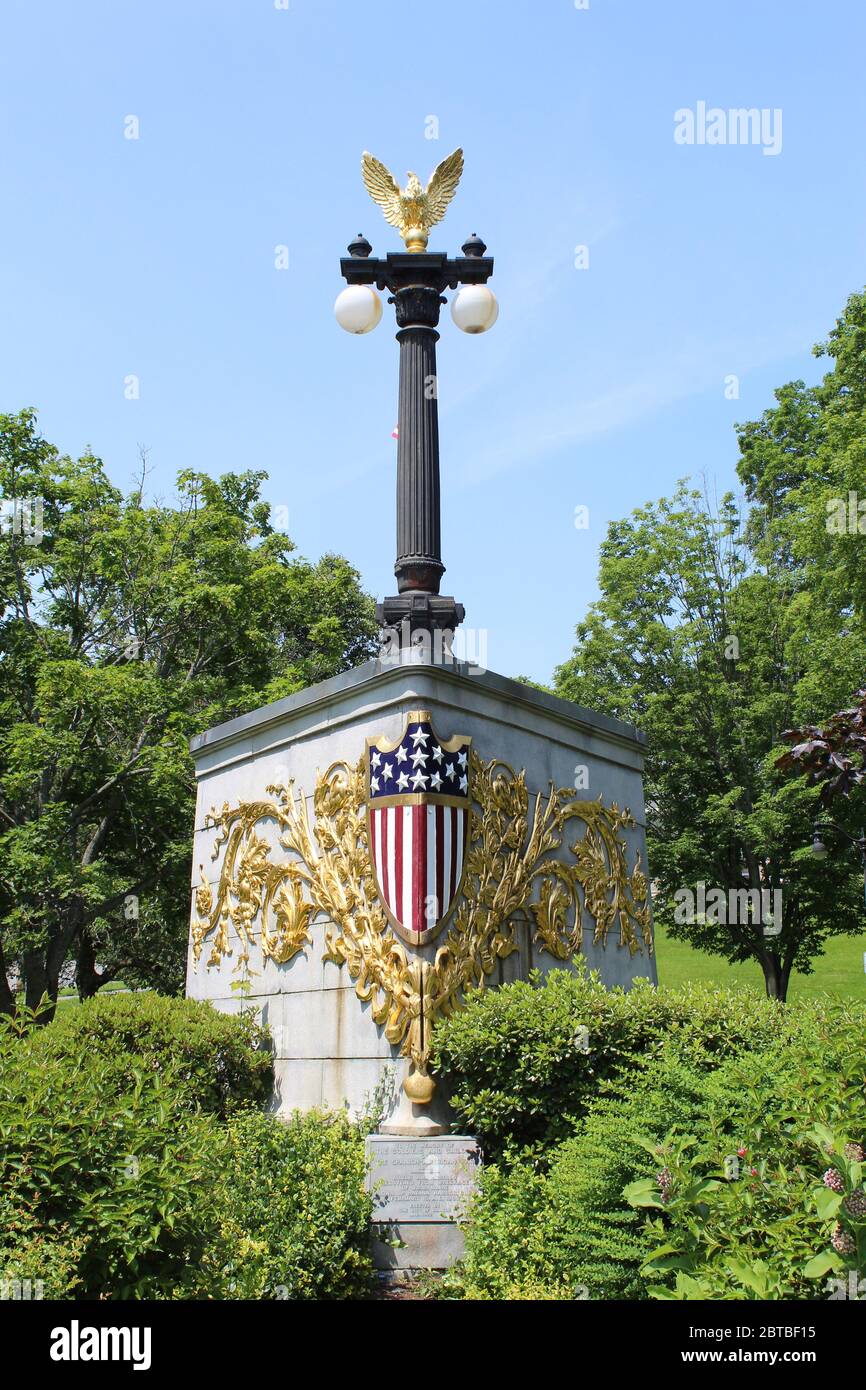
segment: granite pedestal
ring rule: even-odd
[[[192,890],[217,892],[224,847],[213,857],[219,830],[206,820],[211,808],[266,799],[268,786],[290,782],[311,808],[317,773],[341,759],[354,764],[364,753],[366,737],[398,738],[410,710],[429,709],[439,738],[468,734],[482,760],[497,758],[526,773],[528,791],[546,796],[551,782],[589,800],[599,797],[630,809],[637,824],[622,832],[629,869],[640,851],[645,865],[642,778],[644,740],[634,727],[492,673],[450,663],[438,664],[406,651],[400,660],[378,660],[210,730],[192,742],[197,788]],[[276,1082],[274,1108],[281,1113],[323,1105],[361,1111],[375,1094],[387,1117],[395,1110],[407,1064],[371,1017],[371,1004],[360,998],[346,966],[322,958],[326,922],[311,922],[305,948],[282,965],[252,950],[246,963],[235,922],[225,924],[225,952],[209,967],[209,941],[197,963],[190,948],[186,993],[231,1013],[254,1006],[274,1037]],[[593,941],[592,920],[584,921],[582,955],[608,986],[629,985],[638,975],[655,981],[655,959],[644,944],[634,956],[620,945],[614,930],[604,945]],[[563,964],[541,948],[529,913],[516,916],[516,951],[495,963],[488,986],[526,977],[531,969],[563,968]],[[264,818],[257,831],[274,863],[286,859],[277,824]],[[432,963],[448,926],[441,937],[417,948],[417,957]],[[243,975],[243,991],[231,987]]]

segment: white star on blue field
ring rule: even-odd
[[[468,792],[468,757],[466,749],[448,753],[436,737],[429,721],[410,723],[399,745],[392,752],[384,753],[374,747],[369,750],[371,798],[421,792],[453,796],[465,796]]]

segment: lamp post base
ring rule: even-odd
[[[416,631],[454,631],[465,618],[465,608],[452,597],[422,591],[408,590],[403,593],[385,598],[376,608],[377,620],[381,628],[397,631],[400,636],[399,645],[408,644]]]

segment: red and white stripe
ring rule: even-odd
[[[434,927],[448,911],[459,885],[463,865],[467,812],[457,807],[429,804],[370,808],[371,851],[379,888],[391,913],[405,930],[418,935]]]

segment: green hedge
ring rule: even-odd
[[[548,1177],[529,1160],[514,1164],[495,1164],[482,1166],[479,1175],[479,1190],[464,1225],[466,1246],[464,1259],[450,1268],[433,1291],[438,1298],[505,1301],[572,1298],[568,1275],[559,1258],[551,1220]]]
[[[674,1058],[663,1058],[645,1073],[630,1077],[621,1094],[601,1098],[588,1112],[577,1134],[548,1151],[543,1165],[531,1155],[487,1166],[483,1172],[480,1198],[474,1203],[466,1229],[466,1260],[446,1279],[445,1295],[475,1298],[635,1299],[646,1297],[641,1267],[657,1242],[646,1229],[643,1214],[633,1210],[623,1198],[623,1187],[637,1176],[648,1176],[659,1166],[645,1148],[646,1142],[660,1142],[674,1124],[694,1122],[706,1089],[706,1074],[686,1068]]]
[[[267,1031],[255,1022],[251,1011],[236,1017],[219,1012],[208,1003],[147,993],[97,995],[77,1008],[59,1011],[52,1024],[28,1034],[28,1045],[35,1058],[55,1059],[73,1069],[84,1056],[104,1061],[113,1086],[123,1092],[127,1087],[131,1067],[156,1074],[170,1075],[178,1106],[210,1113],[223,1118],[247,1106],[265,1106],[273,1088],[273,1063]]]
[[[220,1196],[220,1222],[216,1239],[205,1258],[205,1268],[231,1298],[329,1299],[361,1296],[369,1289],[373,1275],[368,1234],[373,1200],[364,1189],[365,1163],[364,1134],[341,1113],[311,1112],[294,1114],[287,1123],[253,1111],[234,1118],[228,1126],[226,1165]]]
[[[258,1108],[270,1094],[271,1065],[266,1034],[247,1019],[221,1015],[207,1005],[141,995],[92,1001],[70,1016],[19,1036],[11,1026],[0,1026],[0,1280],[42,1282],[42,1296],[57,1298],[351,1298],[367,1288],[371,1272],[367,1236],[371,1200],[364,1190],[364,1134],[342,1116],[296,1115],[288,1124]]]
[[[774,1036],[755,1034],[710,1067],[707,1053],[674,1030],[667,1041],[653,1047],[644,1065],[624,1068],[578,1122],[574,1135],[542,1153],[513,1151],[488,1167],[468,1220],[466,1260],[446,1277],[444,1297],[629,1299],[655,1297],[730,1299],[827,1298],[827,1279],[866,1275],[866,1169],[855,1146],[866,1146],[866,1095],[862,1068],[866,1007],[829,1003],[789,1006]],[[831,1187],[824,1180],[829,1168],[835,1171]]]
[[[214,1117],[190,1114],[183,1095],[157,1072],[140,1069],[128,1058],[127,1093],[118,1093],[116,1060],[83,1053],[72,1066],[66,1057],[49,1055],[26,1040],[4,1050],[0,1087],[0,1209],[20,1212],[27,1225],[25,1249],[13,1225],[0,1235],[0,1258],[13,1277],[22,1260],[34,1263],[33,1234],[63,1245],[76,1272],[71,1280],[75,1295],[86,1298],[151,1297],[197,1289],[197,1268],[215,1224],[209,1197],[221,1137]],[[50,1267],[44,1269],[31,1277],[49,1277]]]
[[[792,1027],[789,1016],[779,1004],[750,995],[697,986],[680,990],[657,988],[640,980],[629,990],[606,990],[598,976],[582,967],[575,973],[558,970],[497,989],[474,992],[464,1008],[437,1026],[433,1041],[434,1064],[445,1080],[454,1107],[467,1129],[481,1136],[489,1156],[497,1157],[509,1147],[550,1146],[572,1134],[576,1123],[616,1077],[645,1065],[660,1049],[674,1047],[679,1058],[695,1070],[711,1069],[726,1057],[745,1049],[761,1048]],[[581,1051],[579,1028],[588,1029],[589,1051]]]

